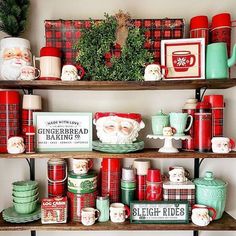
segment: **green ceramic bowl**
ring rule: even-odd
[[[28,203],[36,200],[37,198],[38,200],[39,193],[36,193],[35,195],[28,197],[16,197],[13,195],[12,194],[13,198],[13,202],[18,203]]]
[[[19,181],[12,183],[13,186],[13,190],[16,191],[27,191],[35,189],[37,186],[38,188],[38,183],[36,181],[32,181],[28,180],[30,181]]]
[[[22,198],[29,197],[36,195],[38,192],[38,188],[37,188],[27,191],[21,191],[23,192],[18,191],[14,191],[13,189],[13,197],[22,197],[20,198],[24,197]]]
[[[37,200],[27,203],[15,203],[13,200],[13,205],[15,209],[16,212],[20,214],[28,214],[33,212],[34,211],[35,211],[37,204],[37,203],[39,200],[40,199],[35,199]]]

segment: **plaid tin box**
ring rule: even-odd
[[[81,35],[80,30],[84,28],[90,28],[91,26],[90,20],[45,20],[45,28],[46,46],[51,47],[56,47],[61,49],[62,53],[62,64],[72,64],[75,62],[76,54],[76,50],[73,49],[74,44],[75,44]],[[166,18],[162,19],[132,19],[131,24],[137,27],[144,29],[146,41],[144,47],[154,54],[154,58],[155,62],[160,62],[160,43],[162,39],[179,39],[184,37],[185,29],[185,23],[184,19],[173,19]],[[116,48],[117,52],[115,53],[119,53],[120,48]],[[100,19],[95,21],[101,21]]]
[[[195,203],[195,186],[193,182],[189,181],[187,181],[183,183],[175,183],[168,181],[167,181],[163,183],[163,197],[165,201],[172,200],[183,201],[181,200],[186,201],[186,199],[189,203],[189,212],[191,215],[191,208]]]

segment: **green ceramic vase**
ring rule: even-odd
[[[208,206],[213,207],[217,212],[216,220],[221,218],[224,211],[225,210],[226,200],[227,183],[221,180],[217,179],[215,179],[212,172],[208,171],[207,171],[204,178],[199,178],[194,180],[194,182],[196,186],[196,203]]]

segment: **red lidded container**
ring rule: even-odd
[[[40,51],[40,78],[38,79],[43,80],[60,80],[61,72],[61,57],[62,55],[60,49],[59,49],[55,47],[42,47]]]
[[[20,123],[19,119],[20,115],[20,96],[19,92],[13,91],[0,91],[0,153],[6,153],[7,151],[7,141],[10,137],[15,136],[19,136],[20,134]]]
[[[203,152],[209,152],[211,149],[212,129],[212,121],[211,104],[205,101],[201,102],[198,102],[196,107],[196,111],[194,116],[195,120],[194,125],[194,146],[196,151]]]
[[[101,193],[103,197],[109,195],[110,201],[110,203],[119,202],[120,202],[120,186],[121,172],[121,168],[120,159],[116,158],[105,158],[102,160],[101,167],[101,179],[102,183],[101,188]]]
[[[66,196],[67,186],[67,165],[65,160],[63,159],[50,159],[48,162],[48,197],[62,197]]]
[[[224,109],[225,105],[224,103],[224,99],[223,95],[206,95],[203,100],[210,103],[212,107],[212,136],[215,137],[221,137],[223,136],[224,120]]]
[[[159,201],[163,199],[163,185],[161,176],[161,172],[160,169],[148,169],[148,171],[146,183],[146,200],[151,201]]]
[[[196,16],[192,18],[191,17],[190,24],[190,38],[204,38],[205,40],[205,44],[207,45],[209,41],[209,28],[208,17],[203,15],[199,15],[201,16]]]

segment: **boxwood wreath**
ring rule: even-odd
[[[104,15],[106,20],[98,21],[90,20],[91,26],[92,27],[81,30],[81,36],[75,46],[78,51],[76,62],[83,66],[86,72],[85,79],[100,81],[138,81],[143,80],[143,75],[145,66],[153,61],[153,54],[146,49],[144,47],[145,38],[143,30],[140,29],[131,25],[129,15],[121,11],[114,16]]]

